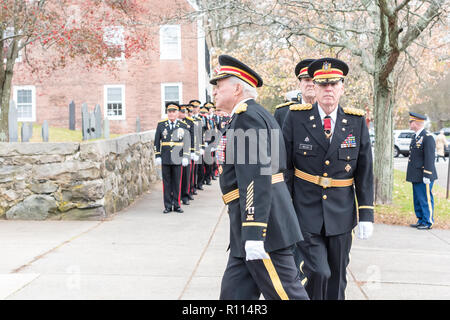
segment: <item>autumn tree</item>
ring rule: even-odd
[[[115,58],[119,54],[128,57],[146,48],[149,43],[149,34],[147,29],[136,22],[140,16],[148,14],[148,9],[137,0],[39,0],[0,0],[0,141],[8,141],[8,116],[11,93],[11,86],[15,68],[18,63],[25,64],[30,72],[42,75],[49,74],[53,70],[64,67],[74,59],[79,59],[84,61],[86,68],[115,65]],[[118,45],[117,37],[121,37],[125,45]]]
[[[425,0],[421,1],[405,0],[365,0],[355,1],[345,0],[323,1],[307,0],[303,1],[293,0],[268,0],[256,2],[244,0],[226,0],[218,2],[211,0],[198,0],[199,11],[194,14],[204,19],[213,33],[208,37],[217,45],[227,38],[217,36],[220,31],[228,28],[232,30],[231,36],[242,38],[242,33],[262,41],[288,42],[291,46],[301,47],[307,39],[312,40],[318,46],[322,45],[334,50],[332,56],[341,57],[346,53],[357,59],[357,63],[371,81],[374,126],[375,130],[375,158],[374,163],[375,185],[375,203],[390,203],[392,199],[393,177],[393,113],[397,94],[402,88],[395,87],[397,67],[403,56],[417,57],[416,44],[425,48],[430,31],[446,25],[440,19],[447,13],[448,3],[444,0]],[[179,13],[177,18],[189,18],[193,13],[183,16]],[[267,53],[255,51],[253,55],[263,55]],[[448,37],[444,37],[442,41],[448,41]]]

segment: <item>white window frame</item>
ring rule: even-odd
[[[181,60],[181,26],[179,25],[161,25],[159,34],[160,38],[160,60]],[[163,50],[164,45],[163,41],[164,37],[164,32],[166,28],[172,28],[176,29],[178,42],[177,45],[177,49],[175,53],[174,52],[168,53],[167,50]]]
[[[117,85],[104,85],[104,118],[108,118],[110,120],[126,120],[126,105],[125,100],[126,102],[125,95],[125,85],[119,84]],[[107,92],[109,88],[120,88],[122,93],[122,102],[121,100],[122,106],[122,115],[120,116],[108,115],[108,97]]]
[[[165,92],[165,88],[169,86],[178,86],[179,90],[179,98],[178,100],[181,105],[183,100],[182,96],[183,90],[182,82],[168,82],[166,83],[161,83],[161,118],[163,118],[167,116],[165,104],[166,104]],[[166,101],[170,101],[172,100],[168,100]]]
[[[125,60],[125,46],[124,27],[122,26],[109,26],[104,28],[103,40],[107,46],[109,44],[116,46],[120,46],[121,48],[121,52],[120,57],[107,57],[108,60],[119,61]],[[111,35],[113,35],[112,39],[109,39]]]
[[[26,85],[24,86],[14,86],[13,89],[13,100],[17,109],[18,109],[18,91],[21,90],[31,90],[32,102],[31,101],[32,107],[32,114],[31,118],[22,118],[18,117],[17,121],[20,122],[35,122],[36,120],[36,90],[35,86],[31,85]]]

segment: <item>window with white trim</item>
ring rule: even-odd
[[[162,83],[161,86],[161,99],[162,103],[161,110],[161,114],[162,116],[166,115],[166,113],[165,106],[167,102],[175,102],[179,104],[181,103],[182,99],[182,83]]]
[[[165,60],[174,60],[181,59],[181,29],[180,25],[161,25],[160,28],[160,59]]]
[[[110,26],[104,28],[103,40],[107,46],[106,55],[108,59],[117,60],[124,60],[125,56],[125,51],[124,28],[121,26]]]
[[[125,85],[104,85],[104,108],[105,118],[112,120],[126,120],[125,97]]]
[[[16,119],[20,122],[32,122],[36,121],[36,93],[35,86],[13,86],[13,99],[17,109],[18,119]]]

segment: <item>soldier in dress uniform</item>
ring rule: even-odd
[[[415,132],[410,145],[410,153],[408,163],[406,180],[412,183],[413,189],[414,208],[418,223],[410,225],[420,230],[431,229],[434,222],[434,198],[432,192],[434,182],[437,178],[437,174],[434,161],[435,159],[435,141],[431,134],[424,129],[424,123],[426,116],[414,112],[410,112],[410,129]]]
[[[189,148],[190,156],[189,163],[183,170],[182,176],[181,197],[182,203],[189,206],[189,200],[195,200],[191,194],[191,190],[190,179],[192,172],[192,164],[195,158],[194,137],[194,122],[192,118],[186,115],[188,111],[189,104],[181,104],[179,112],[179,119],[186,125],[187,129],[186,135],[189,134]]]
[[[219,165],[220,182],[224,203],[228,205],[228,210],[230,221],[230,255],[222,281],[220,299],[258,299],[262,292],[265,299],[308,299],[307,295],[301,282],[292,254],[292,246],[302,239],[301,233],[289,193],[283,178],[283,171],[285,167],[285,148],[281,133],[272,141],[272,130],[279,131],[280,127],[272,115],[254,100],[257,96],[256,87],[261,87],[263,82],[259,75],[247,66],[234,58],[226,55],[219,56],[220,70],[209,82],[214,85],[213,95],[216,105],[231,114],[231,120],[225,127],[227,134],[220,139],[218,158],[226,160]],[[250,137],[245,138],[246,142],[242,143],[235,131],[251,135],[252,131],[267,133],[253,136],[255,141],[250,142]],[[251,151],[250,144],[260,147],[260,153]],[[272,154],[270,145],[275,149]],[[262,151],[267,157],[260,156]]]
[[[362,109],[344,108],[338,104],[344,89],[344,78],[348,72],[348,66],[341,60],[330,58],[314,60],[308,67],[308,75],[314,79],[314,86],[317,103],[292,105],[283,126],[283,132],[287,153],[288,176],[293,177],[288,180],[291,185],[292,197],[305,240],[299,244],[296,259],[297,264],[308,279],[306,288],[311,299],[345,299],[346,273],[352,240],[352,230],[356,225],[359,214],[359,237],[364,239],[371,236],[373,229],[373,190],[372,153],[368,130]]]
[[[204,175],[203,180],[205,185],[211,185],[212,173],[213,164],[212,149],[211,143],[213,142],[214,136],[214,124],[213,120],[211,116],[211,109],[215,106],[210,102],[208,102],[204,104],[204,107],[199,111],[203,114],[205,138],[205,153],[203,158],[204,162]]]
[[[166,107],[168,118],[163,120],[159,121],[156,129],[154,147],[155,149],[156,165],[162,165],[163,192],[164,204],[165,208],[163,213],[168,213],[172,211],[183,213],[180,205],[181,195],[180,188],[181,190],[182,167],[188,165],[189,150],[189,146],[186,146],[185,131],[188,127],[183,122],[177,119],[179,109],[179,105],[174,102],[167,102]]]
[[[315,101],[315,95],[313,81],[307,72],[309,64],[315,60],[313,59],[304,59],[297,64],[294,71],[296,77],[300,82],[300,87],[301,95],[294,100],[286,102],[282,104],[276,106],[276,109],[274,115],[275,118],[281,127],[282,127],[286,116],[289,110],[289,106],[295,103],[303,104],[306,103],[313,104]]]
[[[203,172],[203,161],[202,156],[204,152],[203,130],[202,119],[200,115],[200,109],[201,101],[194,99],[189,102],[190,105],[192,105],[192,118],[195,124],[194,129],[195,143],[194,141],[195,146],[195,150],[196,158],[194,166],[193,186],[194,188],[193,194],[196,195],[198,190],[203,190],[203,181],[199,177],[200,173]]]

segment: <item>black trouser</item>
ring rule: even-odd
[[[307,278],[306,289],[311,300],[345,300],[345,291],[347,284],[346,273],[346,269],[349,263],[349,257],[352,241],[352,231],[340,235],[332,236],[325,236],[302,231],[304,240],[298,244],[294,254],[296,265],[301,266],[301,270]]]
[[[262,292],[265,300],[285,300],[289,299],[298,300],[307,300],[308,296],[300,280],[298,270],[295,265],[291,248],[288,248],[269,253],[270,259],[256,260],[247,261],[243,258],[234,257],[230,255],[225,272],[222,278],[220,300],[258,300]]]
[[[202,188],[204,183],[205,173],[205,164],[203,159],[201,157],[201,163],[200,161],[197,165],[197,183],[196,185],[197,189]]]
[[[196,191],[197,177],[197,168],[198,166],[196,162],[195,161],[191,161],[191,166],[192,166],[190,174],[190,188],[189,192],[192,196],[195,191]]]
[[[181,200],[183,201],[187,201],[189,200],[190,186],[190,179],[192,168],[192,162],[190,162],[188,166],[184,167],[183,166],[182,173],[181,194]]]
[[[164,165],[163,163],[162,167],[163,189],[164,201],[164,205],[166,209],[172,209],[172,205],[174,209],[180,208],[180,199],[181,195],[180,191],[181,187],[182,165]]]

